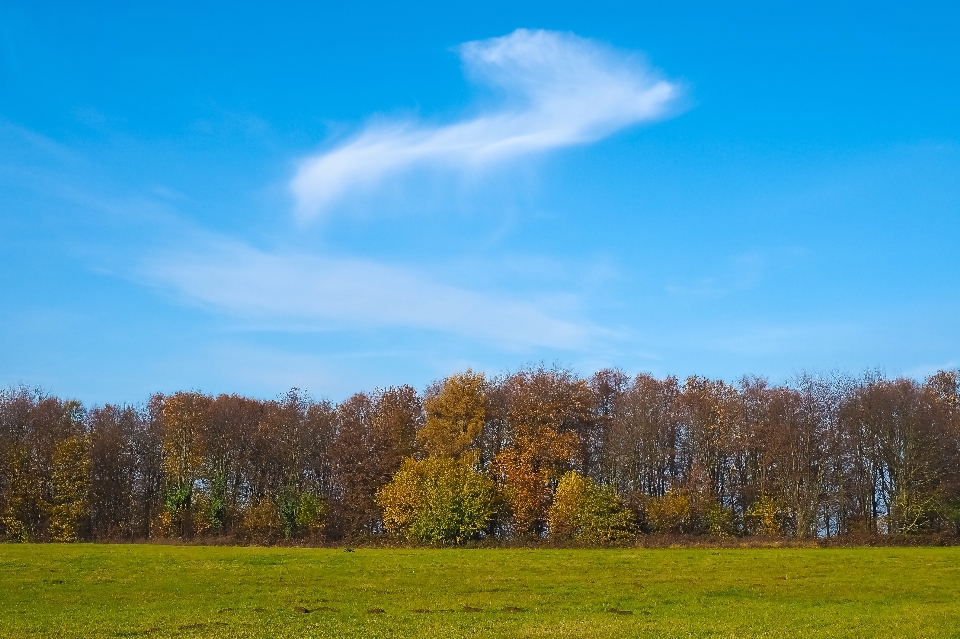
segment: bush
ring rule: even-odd
[[[683,490],[670,490],[661,497],[653,497],[648,500],[646,506],[646,515],[647,523],[651,531],[657,533],[686,534],[694,532],[694,523],[692,503],[688,492]]]
[[[783,530],[782,522],[783,516],[781,511],[775,502],[769,497],[763,496],[747,510],[745,518],[745,529],[748,534],[757,534],[775,536],[782,534]]]
[[[712,496],[701,491],[695,492],[684,488],[668,490],[663,496],[650,498],[646,503],[646,522],[650,532],[679,535],[694,534],[709,534],[717,536],[733,535],[738,533],[737,521],[731,508],[723,506]]]
[[[313,493],[288,490],[277,499],[277,507],[279,518],[282,524],[283,536],[287,539],[318,535],[322,530],[325,516],[325,504]]]
[[[624,540],[632,537],[636,529],[633,515],[625,506],[613,490],[607,486],[599,486],[590,479],[575,471],[571,471],[562,476],[557,487],[554,502],[549,513],[549,521],[550,537],[554,539],[576,539],[594,543],[610,543]]]
[[[474,470],[469,459],[461,460],[448,457],[440,457],[421,460],[405,459],[392,481],[377,493],[377,502],[384,510],[383,521],[386,529],[413,541],[441,544],[458,544],[481,537],[488,528],[498,509],[498,501],[494,483],[489,477]]]
[[[269,541],[277,538],[282,534],[283,526],[278,513],[277,507],[271,499],[265,498],[248,506],[244,512],[240,529],[240,537],[256,541]]]

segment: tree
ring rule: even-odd
[[[26,541],[40,541],[48,538],[51,508],[54,501],[52,476],[54,468],[54,458],[58,443],[67,438],[84,433],[84,409],[78,401],[46,396],[42,391],[21,387],[4,393],[0,400],[0,527],[8,539]]]
[[[52,486],[53,490],[53,502],[51,512],[50,532],[54,541],[63,542],[77,542],[87,533],[90,510],[89,500],[90,484],[90,443],[87,435],[74,435],[58,443],[53,458]]]
[[[468,370],[449,377],[429,392],[424,402],[424,407],[426,414],[426,425],[417,433],[417,438],[429,456],[438,456],[460,457],[475,449],[477,441],[483,432],[486,414],[486,393],[487,383],[484,375]]]
[[[393,441],[389,432],[377,427],[382,424],[375,416],[375,402],[366,394],[360,393],[351,397],[336,407],[334,418],[336,435],[331,448],[331,462],[333,466],[333,501],[331,505],[329,533],[335,538],[374,534],[380,531],[382,522],[380,508],[375,499],[377,491],[391,480],[399,461],[391,449]]]
[[[509,529],[513,535],[540,537],[546,533],[548,513],[556,485],[563,473],[581,466],[583,451],[580,433],[587,433],[593,423],[593,393],[585,382],[562,370],[547,370],[541,367],[522,371],[499,381],[500,396],[506,404],[497,410],[506,416],[505,441],[491,463],[491,470],[500,486],[510,512]]]
[[[196,483],[200,479],[205,457],[205,429],[209,415],[211,399],[199,393],[189,392],[179,392],[164,399],[162,410],[163,436],[163,468],[165,472],[166,486],[165,496],[166,516],[165,524],[172,530],[177,530],[182,538],[189,538],[193,536],[194,522],[193,499]]]
[[[380,534],[385,530],[428,543],[456,543],[482,536],[578,539],[585,543],[608,543],[635,524],[638,530],[682,534],[774,534],[805,538],[860,533],[898,535],[960,532],[960,371],[940,371],[921,382],[869,373],[860,378],[800,376],[786,385],[773,386],[761,377],[745,377],[737,384],[694,376],[683,382],[602,369],[587,381],[563,369],[537,366],[491,379],[468,370],[433,384],[422,397],[409,385],[358,393],[336,406],[294,389],[270,402],[224,394],[215,399],[196,392],[151,396],[144,406],[84,406],[24,387],[0,390],[0,538],[11,541],[148,539],[159,535],[238,535],[263,541],[321,535],[330,540]]]
[[[735,387],[720,380],[710,380],[702,377],[692,376],[685,381],[679,401],[682,433],[679,454],[679,462],[684,484],[696,484],[697,494],[709,492],[721,507],[728,508],[735,506],[736,494],[736,484],[731,476],[742,418],[742,403]]]
[[[165,398],[162,394],[154,394],[149,399],[136,422],[132,440],[135,461],[134,484],[132,500],[133,520],[132,526],[136,536],[151,538],[158,532],[163,533],[158,527],[166,510],[165,495],[163,406]]]
[[[255,434],[264,412],[261,402],[236,395],[221,394],[211,402],[204,431],[204,460],[201,472],[201,484],[207,496],[205,518],[214,534],[221,535],[229,533],[236,525],[240,517],[248,481]]]
[[[137,497],[138,463],[142,459],[135,448],[138,431],[143,427],[141,414],[135,408],[108,405],[92,409],[87,415],[90,443],[90,507],[91,533],[95,538],[106,540],[131,539],[137,534],[135,505]]]
[[[935,454],[940,473],[937,492],[936,517],[931,523],[932,529],[948,531],[960,535],[960,370],[939,371],[925,380],[924,391],[929,398],[934,431],[938,438]]]
[[[885,533],[912,534],[928,529],[935,519],[942,492],[943,482],[954,467],[949,458],[943,458],[942,451],[949,448],[945,430],[937,427],[938,402],[933,394],[912,380],[901,379],[893,381],[872,379],[856,389],[847,403],[845,413],[851,427],[860,436],[864,452],[863,460],[871,481],[870,488],[864,487],[865,503],[870,504],[866,514],[872,530]]]
[[[23,445],[12,445],[5,452],[3,498],[0,520],[5,538],[10,541],[23,542],[34,541],[38,533],[39,510],[42,502],[40,482],[31,467],[30,455]]]
[[[248,472],[252,478],[246,528],[266,529],[263,525],[252,526],[251,522],[273,520],[265,515],[268,504],[272,504],[278,525],[275,530],[287,539],[320,534],[327,509],[323,499],[322,477],[330,463],[321,457],[326,455],[331,436],[329,406],[325,403],[316,404],[304,393],[297,389],[292,389],[275,401],[265,403],[256,429],[253,458],[248,465]]]
[[[611,408],[609,428],[603,452],[604,473],[612,485],[638,510],[646,496],[659,497],[683,481],[679,460],[681,425],[679,406],[680,389],[675,376],[658,380],[649,375],[638,375],[614,400]]]

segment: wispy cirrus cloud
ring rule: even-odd
[[[561,310],[545,310],[549,303],[471,290],[439,282],[411,268],[380,263],[364,259],[263,251],[234,240],[213,240],[185,251],[164,252],[146,261],[141,271],[150,282],[170,287],[186,299],[253,321],[279,322],[283,326],[295,325],[353,329],[396,327],[431,330],[482,341],[513,351],[540,347],[579,351],[588,348],[605,330],[582,321],[565,319]]]
[[[519,29],[506,36],[465,43],[457,48],[468,77],[503,92],[502,107],[440,127],[409,120],[379,122],[368,126],[352,139],[323,153],[302,159],[290,185],[300,219],[314,218],[360,188],[368,188],[384,178],[418,166],[431,165],[457,169],[476,168],[551,149],[594,142],[627,126],[668,116],[681,94],[680,84],[663,79],[636,57],[569,33]]]

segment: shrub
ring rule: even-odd
[[[632,536],[636,528],[633,516],[610,486],[599,486],[591,479],[571,470],[562,476],[557,487],[554,502],[549,511],[549,521],[550,537],[556,539],[575,539],[596,543],[609,543],[623,540]]]
[[[775,536],[781,534],[783,530],[782,521],[783,517],[780,508],[769,496],[764,496],[748,508],[745,517],[745,524],[746,532],[753,534],[759,534]]]
[[[384,510],[383,521],[386,529],[414,541],[441,544],[460,544],[468,540],[479,538],[489,526],[498,509],[498,500],[493,480],[475,470],[469,460],[458,460],[447,456],[422,460],[406,459],[390,483],[380,490],[376,501]]]
[[[288,539],[317,535],[322,531],[325,515],[325,505],[321,499],[310,492],[300,492],[290,489],[277,498],[277,509],[283,532],[284,537]]]
[[[662,496],[650,498],[646,505],[646,513],[648,526],[652,532],[661,533],[682,534],[694,532],[692,503],[688,491],[672,489]]]
[[[244,512],[240,529],[240,537],[260,541],[267,541],[278,538],[282,534],[283,527],[276,506],[270,498],[264,498],[248,506]]]

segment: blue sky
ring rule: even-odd
[[[674,3],[349,3],[42,3],[4,2],[0,12],[0,385],[33,384],[89,402],[138,401],[151,392],[186,388],[270,397],[294,385],[336,401],[357,390],[402,383],[418,386],[468,366],[495,374],[534,362],[559,363],[584,375],[606,365],[663,375],[703,374],[733,380],[748,372],[783,381],[802,370],[859,372],[870,367],[917,377],[960,362],[960,11],[952,3],[758,4]]]

